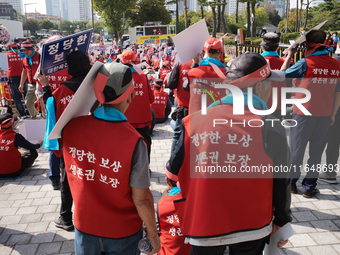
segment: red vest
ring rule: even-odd
[[[151,122],[152,118],[150,105],[148,85],[147,84],[147,78],[145,74],[143,74],[139,75],[138,73],[134,72],[133,73],[133,80],[135,88],[136,95],[135,96],[128,108],[124,114],[127,118],[130,124],[143,124],[145,123],[147,125]]]
[[[8,66],[9,70],[7,73],[7,77],[10,77],[21,76],[21,75],[23,68],[23,62],[21,58],[18,54],[18,51],[10,51],[6,53],[8,58]]]
[[[160,79],[164,80],[163,81],[163,83],[165,79],[167,74],[171,72],[171,69],[169,68],[165,68],[161,70],[160,75]]]
[[[272,165],[272,161],[264,151],[261,127],[245,127],[241,124],[230,126],[230,122],[225,125],[217,125],[213,128],[213,119],[225,119],[237,122],[247,122],[251,119],[261,120],[261,116],[253,115],[246,107],[244,116],[232,115],[232,105],[220,105],[207,109],[207,115],[202,115],[199,111],[184,118],[185,133],[184,138],[185,154],[183,164],[178,174],[178,178],[180,183],[183,199],[175,201],[175,208],[180,220],[182,233],[186,236],[197,238],[212,237],[250,230],[262,228],[270,224],[273,217],[273,206],[272,202],[273,186],[272,174],[267,175],[237,172],[243,166],[249,166]],[[197,164],[200,167],[216,165],[216,161],[219,166],[236,166],[236,172],[225,172],[214,174],[199,172],[195,173]]]
[[[137,141],[142,138],[133,127],[127,122],[118,122],[114,123],[97,119],[92,116],[82,116],[73,120],[64,128],[63,135],[63,147],[66,171],[71,191],[75,206],[74,217],[74,223],[77,229],[88,234],[110,238],[123,238],[137,233],[142,228],[142,222],[132,199],[132,191],[130,183],[131,160]],[[124,144],[124,149],[123,151],[121,145]],[[88,141],[92,138],[92,142]]]
[[[177,200],[182,199],[182,195],[170,195],[160,199],[158,203],[158,212],[157,210],[158,215],[160,230],[160,234],[161,250],[157,255],[189,255],[191,247],[191,245],[184,243],[185,238],[181,231],[179,219],[177,214],[175,208],[173,201]]]
[[[156,117],[156,119],[163,119],[165,115],[165,110],[167,103],[168,96],[166,92],[158,90],[154,90],[154,97],[155,99],[152,105],[151,106],[155,113]]]
[[[314,55],[312,56],[306,57],[307,69],[304,79],[298,81],[297,87],[302,88],[309,90],[311,94],[311,99],[307,102],[302,105],[314,116],[330,116],[332,111],[333,97],[334,97],[335,89],[340,77],[340,62],[327,55]],[[294,108],[294,113],[301,115],[305,115],[295,105]],[[306,96],[302,93],[295,93],[297,99],[303,98]]]
[[[21,154],[18,149],[14,145],[14,141],[16,133],[16,132],[10,129],[0,129],[0,159],[1,165],[0,170],[0,174],[9,174],[14,173],[20,170],[21,168]]]
[[[193,62],[193,60],[190,61],[184,65],[183,66],[181,62],[179,62],[179,72],[180,70],[179,80],[177,86],[177,106],[180,107],[189,107],[190,93],[183,90],[183,83],[187,81],[187,75],[191,68],[191,66]]]
[[[40,61],[40,54],[37,52],[36,51],[32,58],[32,66],[29,65],[29,62],[27,57],[26,56],[23,60],[23,64],[26,70],[27,70],[27,74],[29,83],[34,83],[38,82],[34,79],[33,78],[39,65]]]
[[[271,84],[271,88],[276,87],[277,89],[277,105],[276,110],[280,110],[281,108],[281,89],[282,87],[286,87],[286,81],[280,82],[276,81],[272,81]],[[272,70],[280,70],[284,62],[281,58],[273,56],[264,57],[264,58],[269,61],[270,66]],[[272,92],[267,102],[266,101],[269,110],[270,109],[272,105]]]
[[[56,118],[56,123],[72,99],[75,93],[65,85],[61,84],[61,85],[58,89],[53,92],[53,96],[55,101],[56,111],[55,110]],[[55,155],[59,157],[61,157],[63,155],[61,139],[58,139],[59,145],[59,149],[58,151],[54,150]]]
[[[190,85],[190,102],[189,113],[197,111],[201,109],[201,98],[202,90],[198,87],[204,88],[199,83],[207,84],[208,85],[212,85],[212,83],[224,83],[224,79],[221,79],[211,66],[204,65],[191,69],[188,74],[188,77]],[[207,105],[209,105],[215,101],[209,96],[207,96]],[[219,90],[219,92],[224,94],[219,94],[220,98],[226,96],[225,90]],[[221,71],[225,74],[226,72],[226,68],[219,67]],[[211,92],[217,102],[218,98],[212,90]]]
[[[49,79],[49,83],[52,93],[59,88],[59,87],[61,83],[66,81],[70,79],[71,77],[68,73],[67,69],[62,69],[64,70],[58,71],[58,72],[48,76],[46,77]]]
[[[153,70],[156,70],[154,69],[159,68],[159,64],[160,60],[159,58],[155,58],[153,62]]]

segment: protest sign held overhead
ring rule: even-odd
[[[50,75],[59,71],[67,68],[66,58],[69,52],[77,50],[86,53],[88,50],[93,30],[94,29],[90,29],[85,31],[62,38],[58,40],[53,41],[44,44],[42,48],[41,67],[45,72],[46,75]]]

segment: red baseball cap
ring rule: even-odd
[[[129,64],[135,61],[136,57],[135,59],[135,53],[133,51],[127,50],[129,51],[124,51],[121,55],[121,63],[124,64]]]
[[[211,49],[213,49],[217,50],[221,52],[223,51],[222,43],[221,40],[218,39],[213,37],[214,38],[211,38],[205,41],[204,47],[204,51],[207,52]]]

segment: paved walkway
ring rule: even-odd
[[[54,227],[53,220],[59,215],[60,201],[60,192],[52,190],[51,184],[47,176],[49,169],[48,159],[50,154],[45,150],[41,149],[37,161],[22,178],[11,180],[0,180],[0,255],[17,254],[29,255],[42,254],[74,254],[74,232],[68,232]],[[318,187],[322,193],[311,199],[304,199],[301,194],[292,196],[293,225],[295,233],[284,250],[285,254],[305,254],[326,255],[340,254],[340,184],[332,185],[320,182]],[[151,187],[155,202],[159,201],[161,194],[166,187],[165,177],[163,170],[165,164],[169,157],[172,137],[172,132],[169,121],[165,124],[157,124],[154,133],[150,165],[152,170],[151,181]]]

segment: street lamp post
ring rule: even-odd
[[[37,3],[28,3],[24,4],[25,13],[26,23],[26,31],[28,34],[28,27],[27,18],[26,5],[30,5],[35,4]]]

